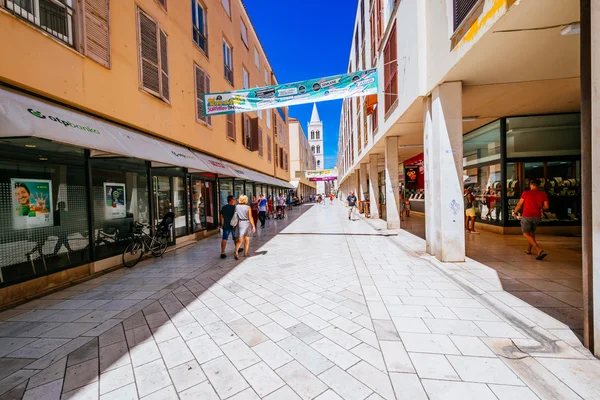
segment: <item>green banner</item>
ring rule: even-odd
[[[377,69],[371,69],[362,71],[280,85],[218,93],[203,94],[203,109],[204,115],[215,115],[245,112],[317,102],[359,96],[363,96],[377,93],[378,85]]]

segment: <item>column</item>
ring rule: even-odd
[[[389,229],[400,229],[399,199],[399,187],[398,164],[398,137],[387,137],[385,140],[385,184],[387,227]]]
[[[360,172],[359,170],[360,178],[360,189],[359,195],[356,196],[360,199],[358,200],[364,201],[366,198],[366,194],[368,194],[369,190],[368,186],[367,185],[367,170],[368,164],[362,163],[360,165]]]
[[[432,160],[431,165],[432,192],[430,196],[434,198],[432,205],[437,208],[434,215],[432,228],[435,233],[433,248],[435,257],[444,262],[461,262],[465,260],[465,242],[463,188],[463,168],[462,164],[463,150],[462,107],[462,82],[450,82],[441,85],[434,89],[432,96],[432,135],[428,145]]]
[[[379,201],[378,178],[378,154],[371,154],[369,157],[368,171],[369,175],[369,188],[370,210],[370,217],[375,219],[379,218]]]
[[[580,4],[581,26],[580,42],[581,54],[581,144],[582,148],[581,169],[582,209],[582,256],[584,331],[584,343],[595,356],[600,356],[600,251],[593,251],[600,247],[600,182],[592,177],[600,175],[600,36],[600,4],[596,1],[582,0]]]
[[[429,96],[423,100],[423,115],[424,137],[424,158],[425,200],[425,226],[426,248],[427,253],[431,255],[435,255],[436,247],[436,236],[434,226],[435,217],[438,210],[435,204],[435,200],[433,184],[433,164],[434,166],[432,147],[431,149],[433,131],[432,118],[432,98]]]

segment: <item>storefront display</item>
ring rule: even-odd
[[[105,183],[103,184],[105,196],[105,220],[123,218],[127,215],[126,213],[125,184],[119,183]]]
[[[12,207],[14,211],[13,220],[13,229],[22,229],[53,226],[52,199],[52,182],[49,180],[12,178],[10,181],[14,194],[12,201]]]
[[[519,226],[519,220],[511,215],[523,192],[529,189],[529,182],[533,179],[540,179],[540,190],[546,191],[549,199],[550,209],[543,214],[541,226],[548,225],[558,226],[573,225],[580,225],[581,211],[580,176],[580,114],[562,114],[556,115],[504,118],[464,135],[463,160],[464,170],[463,174],[464,186],[471,188],[477,200],[477,222],[506,226]]]

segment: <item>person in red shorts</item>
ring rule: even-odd
[[[515,218],[517,214],[522,207],[521,226],[524,237],[528,240],[528,246],[526,251],[527,255],[532,253],[532,248],[536,248],[537,260],[543,260],[547,255],[536,241],[535,234],[536,229],[541,219],[542,212],[549,209],[549,203],[547,195],[544,191],[539,190],[540,183],[538,179],[534,179],[530,181],[530,190],[524,191],[519,202],[513,211]]]

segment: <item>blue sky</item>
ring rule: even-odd
[[[285,83],[334,75],[347,72],[355,16],[358,0],[243,0],[279,83]],[[330,168],[335,166],[337,152],[341,99],[317,103],[317,107],[324,126],[325,167]],[[300,121],[305,132],[311,115],[312,103],[304,105],[290,107],[289,115]]]

